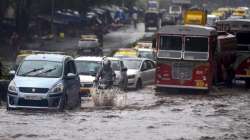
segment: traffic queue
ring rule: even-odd
[[[223,20],[216,22],[216,28],[204,26],[207,24],[207,15],[204,10],[195,8],[186,11],[184,18],[184,25],[172,25],[162,27],[151,40],[144,41],[140,41],[131,48],[121,48],[114,52],[112,57],[104,57],[100,51],[97,37],[92,35],[83,35],[79,41],[78,46],[79,48],[78,53],[79,57],[75,58],[63,54],[53,53],[32,53],[23,58],[15,71],[10,72],[13,78],[8,87],[7,100],[7,109],[26,108],[35,108],[63,110],[65,108],[73,108],[79,105],[83,96],[90,96],[96,80],[98,73],[103,66],[104,62],[108,60],[115,74],[113,85],[118,87],[125,92],[129,89],[140,89],[148,85],[155,85],[156,92],[164,92],[170,89],[187,89],[198,90],[208,92],[216,85],[221,83],[231,88],[235,80],[243,80],[247,88],[250,84],[250,55],[249,50],[250,20],[246,19],[237,19]]]
[[[142,43],[136,44],[136,48],[118,50],[113,57],[106,57],[97,55],[93,56],[89,53],[89,56],[80,55],[79,57],[74,58],[61,52],[54,52],[32,51],[27,50],[21,51],[17,58],[16,67],[15,65],[13,70],[8,73],[13,77],[8,87],[7,98],[7,110],[22,108],[37,109],[52,109],[60,111],[77,107],[81,102],[81,97],[91,96],[91,92],[95,85],[95,81],[99,71],[104,65],[104,61],[109,60],[112,68],[115,73],[115,77],[113,82],[113,86],[117,87],[124,92],[128,89],[140,89],[147,85],[154,84],[155,68],[155,61],[151,59],[154,55],[153,54],[152,44],[148,43]],[[97,40],[92,36],[84,36],[82,41],[91,41],[95,42]],[[147,53],[141,53],[140,49],[147,49]],[[79,47],[83,46],[81,41]],[[91,42],[86,44],[91,46]],[[78,52],[82,51],[81,47]]]

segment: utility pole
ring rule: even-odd
[[[125,6],[124,0],[122,0],[122,7],[126,7]]]
[[[54,23],[53,25],[54,21],[55,7],[55,0],[51,0],[51,34],[54,34]]]

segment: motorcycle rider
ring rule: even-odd
[[[112,87],[113,86],[113,82],[115,77],[115,73],[111,66],[111,61],[109,60],[104,60],[102,68],[99,70],[96,76],[95,82],[99,82],[99,80],[104,84],[106,89],[108,89]]]

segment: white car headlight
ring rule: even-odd
[[[53,93],[51,94],[56,93],[62,93],[64,89],[63,83],[61,82],[58,83],[49,90],[49,93]]]
[[[8,87],[8,91],[12,92],[17,93],[17,90],[16,85],[14,81],[11,81]]]

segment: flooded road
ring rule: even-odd
[[[161,94],[156,94],[151,86],[139,91],[129,91],[127,94],[127,105],[119,107],[107,108],[94,107],[91,98],[84,98],[81,107],[82,108],[61,113],[45,112],[23,111],[13,111],[7,112],[3,105],[0,110],[0,140],[7,140],[16,139],[23,140],[43,139],[56,140],[68,139],[83,140],[81,139],[90,140],[135,140],[139,139],[150,140],[206,140],[235,140],[250,139],[250,92],[238,89],[221,89],[215,92],[217,93],[205,94],[167,93]]]

